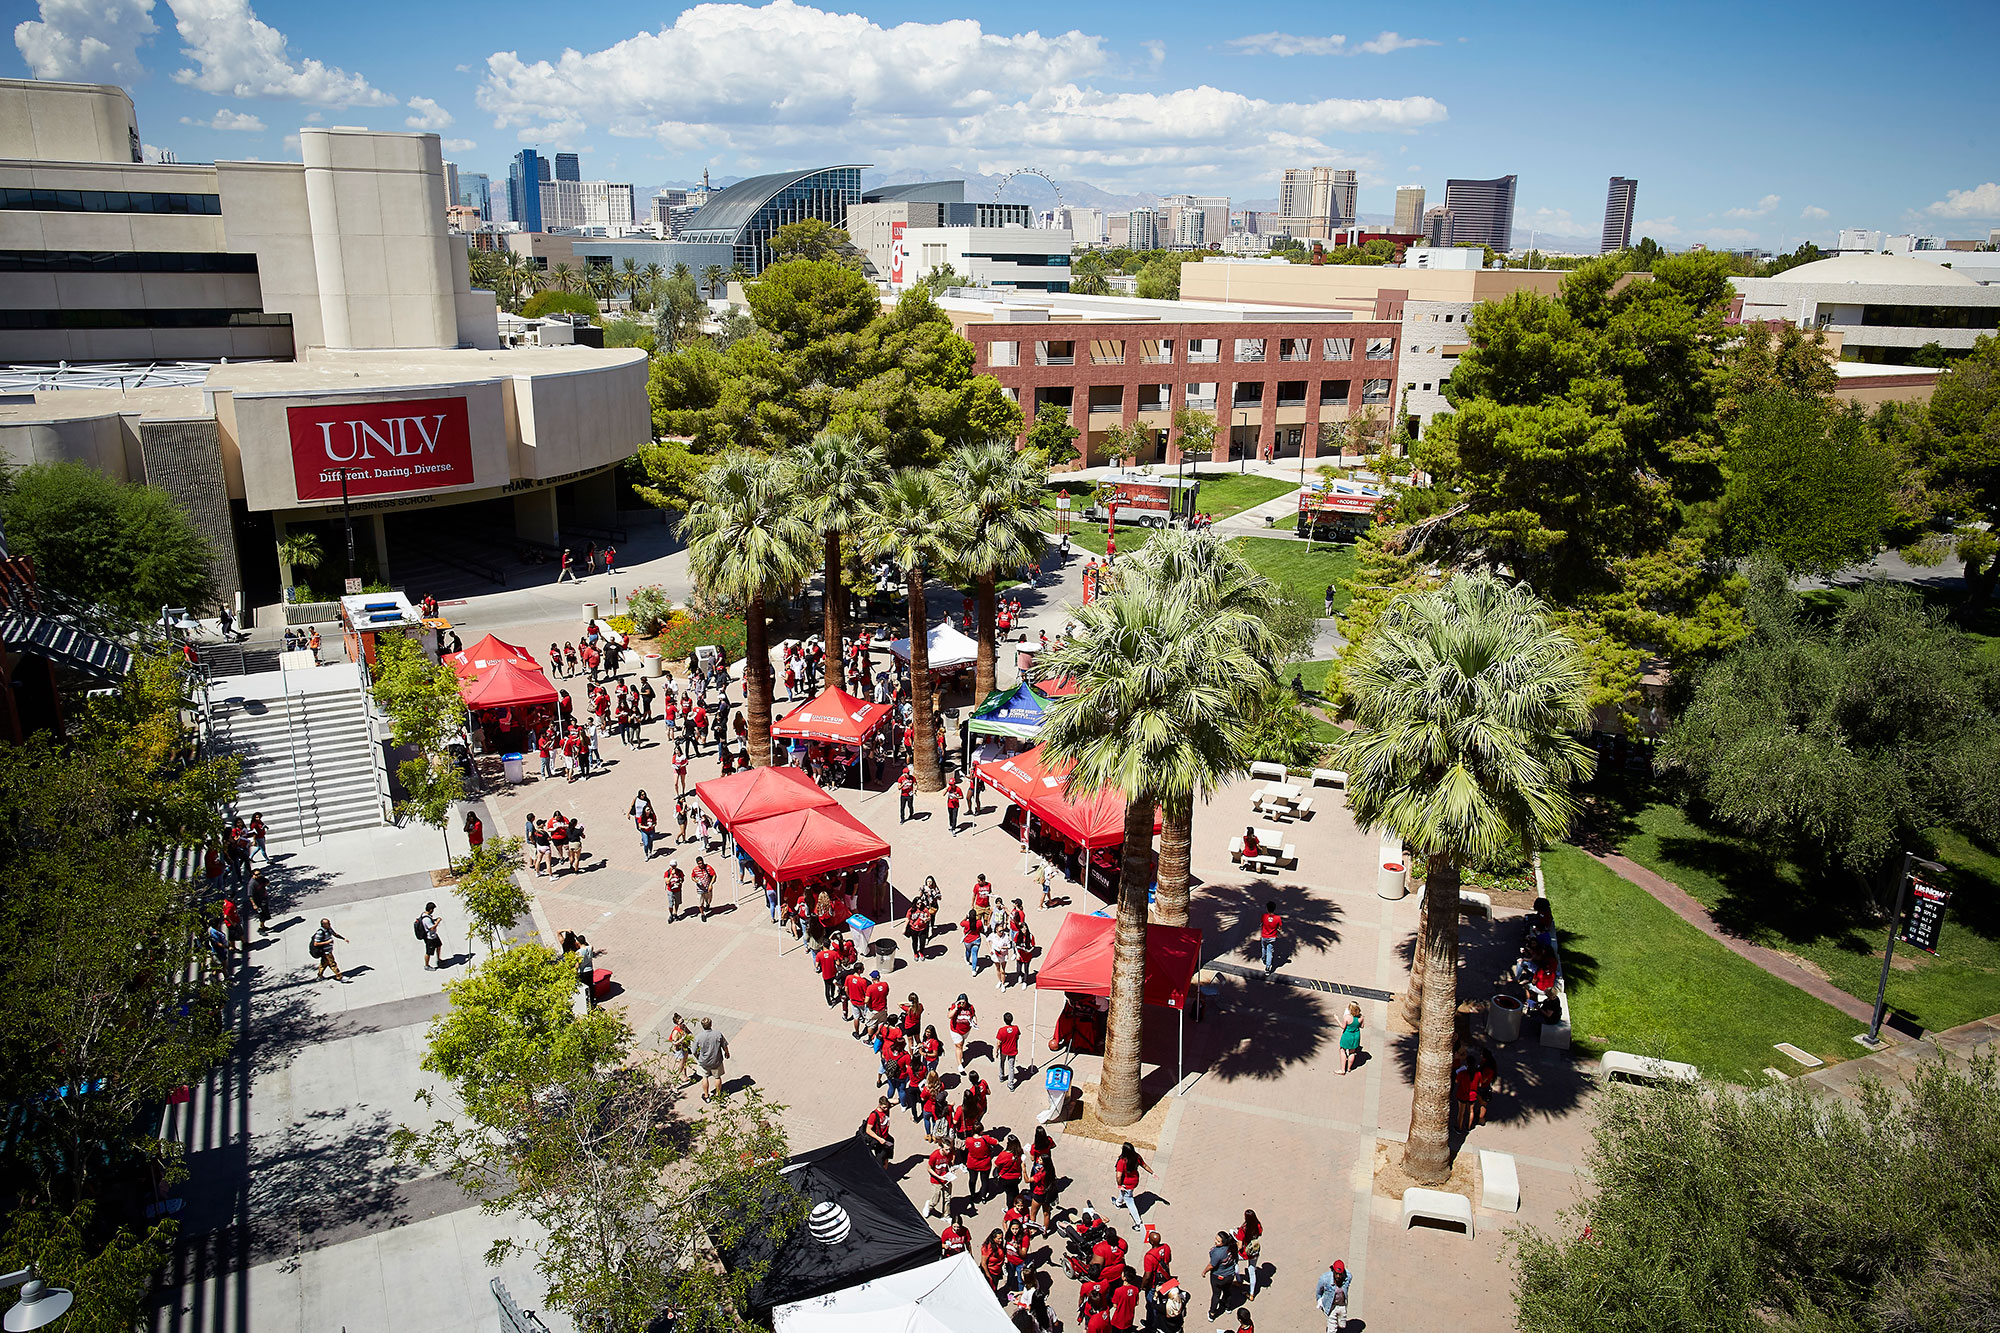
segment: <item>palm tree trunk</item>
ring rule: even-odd
[[[1188,924],[1190,895],[1191,830],[1193,814],[1192,795],[1185,799],[1175,798],[1164,802],[1161,809],[1162,823],[1158,884],[1153,905],[1152,920],[1161,924],[1184,927]]]
[[[845,597],[841,559],[841,536],[838,531],[830,530],[824,534],[824,573],[823,638],[829,663],[844,661],[843,631],[845,607]]]
[[[928,666],[927,621],[923,594],[925,581],[917,570],[913,569],[907,575],[908,614],[907,618],[910,648],[911,694],[913,710],[912,731],[912,758],[918,790],[929,793],[943,790],[944,784],[935,744],[932,689]]]
[[[1423,946],[1428,920],[1429,897],[1427,890],[1420,899],[1417,938],[1413,948],[1408,985],[1404,994],[1401,1016],[1405,1024],[1414,1030],[1420,1025],[1424,987],[1423,962]]]
[[[743,674],[750,760],[753,767],[769,766],[771,758],[772,685],[764,598],[758,597],[750,602],[746,617],[746,656]]]
[[[1140,1086],[1148,893],[1152,878],[1151,843],[1155,807],[1152,801],[1128,800],[1118,894],[1110,1004],[1098,1097],[1099,1119],[1113,1127],[1134,1124],[1143,1114]]]
[[[1456,1035],[1457,1003],[1458,923],[1457,903],[1461,878],[1458,865],[1449,857],[1433,853],[1428,862],[1424,929],[1419,939],[1418,958],[1424,978],[1413,1104],[1404,1161],[1405,1171],[1420,1184],[1433,1185],[1444,1183],[1451,1174],[1450,1101],[1452,1090],[1452,1047]]]
[[[996,652],[997,633],[996,614],[996,575],[990,571],[980,575],[976,581],[977,628],[977,649],[974,699],[981,702],[997,687]]]

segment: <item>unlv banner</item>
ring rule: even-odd
[[[890,264],[890,281],[892,286],[901,288],[906,282],[907,262],[907,247],[905,237],[907,224],[903,222],[891,223],[892,242]]]
[[[288,408],[287,417],[299,501],[338,499],[342,493],[341,470],[344,466],[349,497],[366,497],[472,484],[474,476],[466,402],[459,397]]]

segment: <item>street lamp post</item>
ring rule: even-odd
[[[0,1288],[22,1286],[21,1297],[6,1313],[0,1325],[8,1333],[25,1333],[46,1327],[62,1317],[73,1304],[73,1295],[69,1290],[47,1286],[39,1277],[36,1267],[32,1264],[20,1270],[0,1275]]]
[[[1233,412],[1234,421],[1233,425],[1240,428],[1246,425],[1247,411]],[[1239,474],[1247,472],[1247,446],[1245,450],[1239,457]],[[1232,434],[1231,446],[1233,450],[1235,446]]]
[[[347,479],[348,469],[343,466],[339,468],[343,514],[346,538],[346,562],[345,579],[351,582],[354,576],[355,538],[351,517]]]

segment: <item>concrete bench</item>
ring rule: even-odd
[[[1293,804],[1290,814],[1293,819],[1304,819],[1309,815],[1314,801],[1310,798],[1302,798]]]
[[[1618,1051],[1609,1051],[1604,1054],[1599,1063],[1599,1075],[1601,1080],[1607,1083],[1619,1078],[1635,1082],[1648,1083],[1663,1081],[1694,1082],[1700,1080],[1700,1071],[1690,1064]]]
[[[1488,917],[1492,916],[1492,904],[1490,895],[1482,891],[1460,890],[1460,915],[1472,915]]]
[[[1467,1197],[1453,1193],[1417,1187],[1405,1191],[1402,1197],[1403,1216],[1406,1229],[1419,1218],[1462,1226],[1468,1239],[1475,1235],[1473,1206]]]
[[[1480,1149],[1479,1157],[1482,1185],[1480,1207],[1507,1212],[1518,1212],[1520,1201],[1518,1174],[1514,1157],[1510,1154]]]
[[[1282,783],[1287,782],[1287,771],[1284,765],[1258,761],[1249,766],[1250,777],[1276,781]]]
[[[1311,780],[1314,785],[1330,786],[1343,788],[1347,785],[1348,775],[1344,771],[1324,769],[1314,769],[1311,774]]]
[[[1571,1025],[1571,1011],[1567,998],[1565,984],[1559,974],[1554,994],[1560,1013],[1560,1020],[1553,1022],[1543,1021],[1539,1037],[1539,1044],[1546,1047],[1568,1050],[1571,1045],[1572,1038]]]

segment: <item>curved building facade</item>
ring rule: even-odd
[[[687,244],[730,245],[734,262],[754,277],[769,262],[768,241],[780,227],[810,219],[822,220],[835,227],[845,227],[848,207],[861,201],[861,174],[866,164],[848,164],[746,178],[710,196],[702,208],[684,224],[678,240]]]

